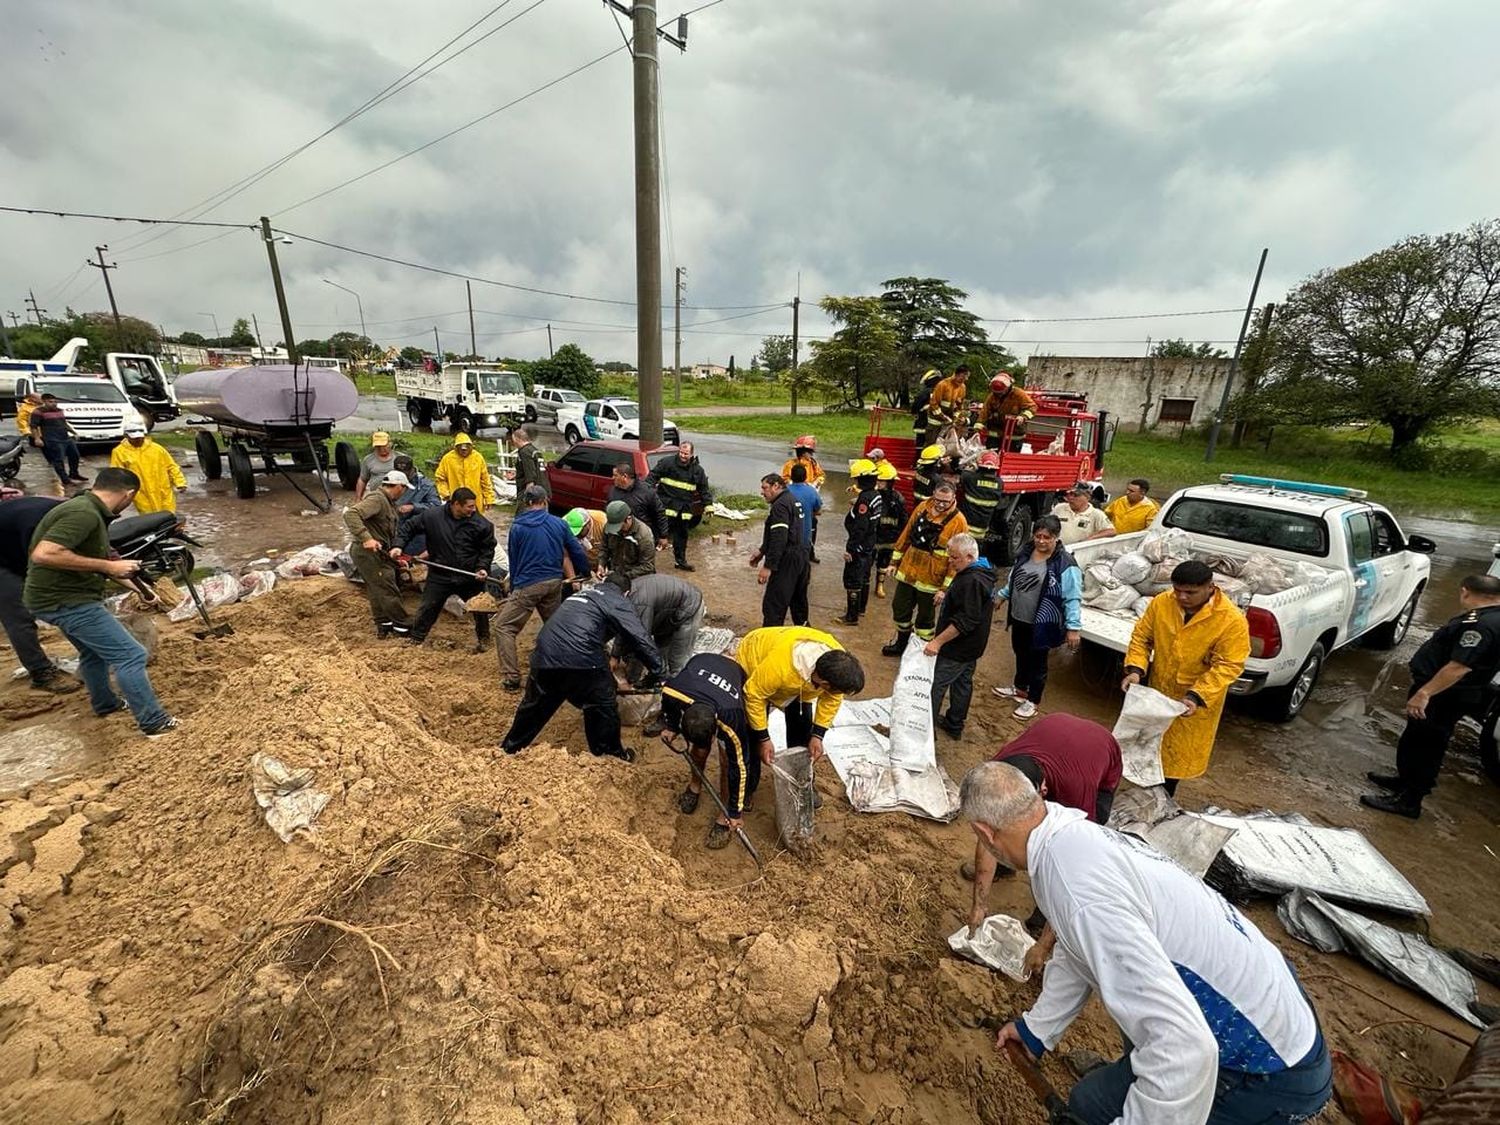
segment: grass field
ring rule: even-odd
[[[868,415],[862,414],[823,414],[820,408],[810,412],[804,411],[794,416],[783,413],[727,415],[694,415],[685,417],[678,422],[686,432],[724,433],[763,438],[789,444],[798,435],[812,433],[818,438],[821,447],[837,453],[857,454],[862,450],[864,439],[869,427]],[[905,429],[902,436],[909,436],[909,429]]]

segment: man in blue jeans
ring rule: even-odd
[[[961,789],[961,809],[982,847],[1008,866],[1029,872],[1036,901],[1056,933],[1057,945],[1045,969],[1041,993],[1025,1015],[1001,1027],[996,1046],[1021,1045],[1034,1057],[1055,1046],[1095,992],[1125,1038],[1124,1056],[1083,1076],[1070,1093],[1067,1109],[1079,1125],[1182,1123],[1186,1125],[1275,1125],[1306,1120],[1318,1114],[1332,1093],[1331,1063],[1315,1013],[1287,960],[1247,917],[1193,875],[1144,843],[1090,822],[1084,812],[1045,801],[1019,769],[1002,762],[986,762],[968,772]]]
[[[79,673],[87,688],[94,713],[102,718],[128,707],[143,733],[154,738],[177,728],[179,724],[159,703],[146,672],[147,652],[103,605],[106,579],[129,579],[140,567],[139,561],[111,559],[107,524],[131,503],[141,483],[135,473],[125,469],[106,468],[97,475],[91,489],[54,507],[38,525],[31,542],[30,561],[23,592],[23,604],[39,620],[55,625],[80,653]],[[111,670],[120,691],[111,684]]]

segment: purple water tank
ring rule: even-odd
[[[180,409],[186,414],[201,414],[222,425],[260,428],[334,423],[356,412],[359,395],[354,383],[336,369],[285,365],[266,365],[190,372],[179,376],[174,386]]]

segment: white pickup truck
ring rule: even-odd
[[[1186,488],[1169,497],[1154,527],[1180,529],[1191,535],[1194,555],[1220,555],[1243,560],[1254,554],[1265,554],[1289,566],[1311,563],[1328,573],[1322,582],[1301,584],[1274,594],[1255,594],[1244,607],[1251,637],[1251,654],[1242,676],[1229,688],[1232,695],[1260,694],[1269,718],[1287,722],[1303,708],[1330,653],[1357,640],[1376,648],[1393,648],[1404,638],[1430,574],[1429,555],[1437,545],[1421,535],[1406,536],[1389,510],[1367,501],[1364,492],[1335,486],[1228,475],[1219,484]],[[1127,650],[1135,619],[1084,606],[1081,631],[1084,640],[1122,654]],[[1069,550],[1084,569],[1103,554],[1128,550],[1150,531],[1077,543]]]
[[[583,404],[571,403],[560,407],[557,412],[557,426],[570,446],[584,439],[619,440],[636,440],[639,436],[639,406],[635,401],[615,396],[587,400]],[[669,419],[663,419],[663,444],[674,445],[679,444],[680,432],[676,424]]]

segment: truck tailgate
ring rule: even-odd
[[[1083,606],[1081,618],[1081,634],[1084,639],[1122,654],[1126,652],[1137,618],[1120,616]]]

